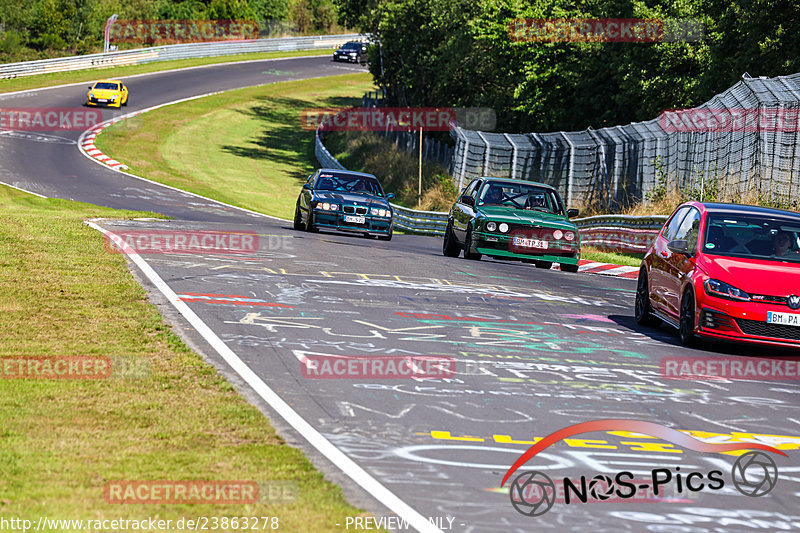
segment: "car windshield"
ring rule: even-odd
[[[97,90],[118,90],[119,88],[118,84],[114,83],[106,82],[99,82],[95,84],[93,88]]]
[[[348,42],[342,47],[345,49],[353,49],[357,50],[361,48],[361,43],[353,42]]]
[[[502,182],[490,182],[484,184],[479,197],[478,205],[499,205],[513,208],[557,214],[563,214],[563,207],[558,193],[551,189],[531,184],[521,184]]]
[[[707,254],[776,261],[800,263],[800,215],[794,220],[790,218],[772,218],[768,216],[725,214],[710,214],[707,221],[702,250]]]
[[[319,190],[350,192],[372,195],[382,197],[383,193],[382,189],[377,179],[369,177],[343,174],[321,173],[317,180],[314,189]]]

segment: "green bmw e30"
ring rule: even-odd
[[[505,259],[531,262],[540,268],[550,268],[553,263],[559,263],[562,270],[577,273],[580,256],[580,238],[577,226],[568,219],[579,215],[576,209],[565,209],[558,192],[551,186],[536,182],[486,177],[479,177],[474,179],[465,189],[450,210],[443,243],[443,255],[457,258],[463,249],[465,259],[479,260],[484,255]]]

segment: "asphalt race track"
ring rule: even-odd
[[[699,349],[682,348],[669,328],[638,328],[632,314],[635,280],[541,270],[521,263],[443,258],[440,238],[398,235],[389,243],[355,236],[293,231],[289,222],[259,216],[133,178],[98,165],[77,151],[78,131],[47,134],[9,133],[0,135],[0,181],[32,192],[120,208],[154,211],[174,217],[172,221],[99,221],[110,232],[177,230],[257,234],[259,248],[247,254],[154,254],[138,256],[221,341],[305,421],[382,486],[445,531],[569,531],[736,532],[800,530],[800,461],[795,450],[800,444],[799,381],[665,380],[660,365],[664,357],[720,357],[732,360],[757,355],[771,363],[792,354],[763,348],[706,345]],[[654,498],[643,486],[634,498],[589,498],[587,503],[558,499],[546,514],[530,517],[517,512],[499,485],[509,467],[539,438],[571,425],[601,419],[636,419],[685,430],[716,443],[751,441],[784,445],[785,457],[772,454],[779,471],[777,486],[766,496],[750,498],[734,487],[734,455],[693,451],[661,439],[623,430],[575,435],[543,451],[510,478],[535,469],[559,481],[629,471],[638,485],[652,484],[652,469],[666,469],[674,479],[697,471],[708,484],[711,471],[722,471],[723,488],[694,491],[670,483]],[[128,78],[132,101],[123,113],[198,94],[264,83],[345,73],[361,67],[331,63],[328,56],[219,66]],[[329,477],[342,485],[351,500],[382,516],[395,516],[384,497],[352,481],[279,416],[186,317],[140,267],[131,268],[170,323],[271,419],[288,441],[302,448]],[[455,371],[445,377],[418,379],[357,378],[319,380],[307,364],[328,359],[436,357]],[[82,84],[0,97],[1,107],[74,107],[82,102],[87,88]],[[264,74],[265,67],[278,66],[292,75]]]

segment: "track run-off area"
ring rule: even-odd
[[[781,350],[705,344],[695,349],[683,348],[669,328],[642,329],[632,319],[636,280],[542,270],[523,263],[443,258],[440,238],[397,234],[390,243],[341,234],[294,232],[290,222],[261,215],[118,172],[84,156],[77,147],[81,132],[5,132],[0,137],[0,182],[46,197],[71,199],[115,208],[159,212],[174,220],[93,221],[94,227],[108,235],[129,232],[206,232],[255,235],[258,246],[246,254],[130,254],[129,266],[172,327],[268,416],[288,442],[302,449],[327,476],[342,486],[352,503],[365,507],[391,529],[466,532],[564,530],[682,532],[800,531],[800,419],[796,407],[800,398],[798,380],[669,379],[663,371],[665,360],[715,358],[773,363],[794,355]],[[749,497],[734,485],[736,453],[696,452],[653,436],[611,428],[566,438],[541,452],[515,474],[536,469],[557,481],[631,472],[638,484],[653,480],[653,469],[674,479],[656,495],[565,502],[561,497],[546,514],[528,517],[514,509],[502,480],[509,468],[537,440],[568,426],[600,419],[625,419],[659,423],[711,444],[756,442],[780,448],[787,456],[773,455],[779,473],[777,484],[767,496]],[[193,96],[268,83],[345,74],[364,68],[333,63],[329,55],[279,60],[283,75],[264,70],[273,60],[219,65],[129,77],[131,104],[125,111],[103,110],[103,119]],[[387,379],[373,374],[325,380],[308,362],[369,360],[402,361],[407,357],[447,362],[449,371],[435,377]],[[68,108],[82,104],[87,86],[80,84],[0,95],[0,106]],[[722,471],[723,486],[695,491],[673,482],[697,471],[707,484],[711,471]],[[356,525],[342,523],[342,530],[356,530]]]

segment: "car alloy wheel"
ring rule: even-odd
[[[545,269],[551,269],[553,263],[548,261],[537,261],[539,260],[533,262],[536,268]]]
[[[694,344],[695,338],[694,331],[695,305],[694,296],[692,290],[687,288],[681,301],[680,310],[679,334],[681,343],[686,346],[690,346]]]
[[[637,287],[635,301],[635,319],[638,324],[644,326],[658,326],[661,321],[652,315],[649,296],[649,285],[646,270],[642,269],[639,274],[637,283]]]
[[[296,206],[296,207],[293,224],[293,228],[296,230],[302,230],[303,228],[302,215],[299,206],[299,202]]]
[[[308,232],[315,232],[318,230],[317,229],[314,225],[314,217],[313,212],[310,207],[309,210],[306,222],[305,230]]]
[[[458,257],[460,252],[460,248],[457,242],[453,233],[452,225],[452,221],[448,221],[443,240],[443,244],[442,251],[443,255],[449,257]]]
[[[465,239],[464,248],[464,258],[471,260],[480,260],[483,254],[473,251],[472,228],[469,228]]]

